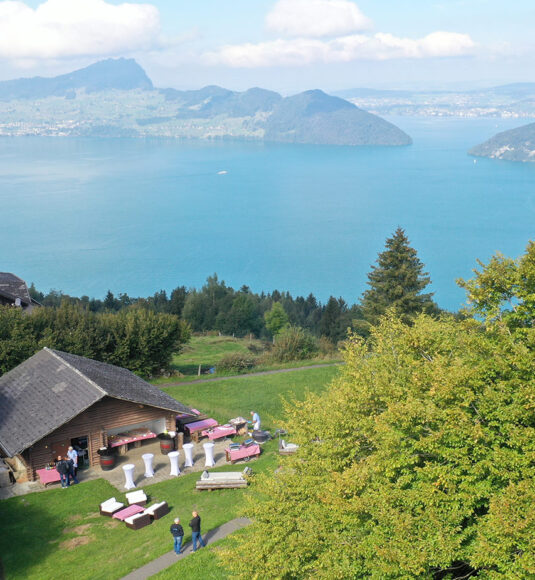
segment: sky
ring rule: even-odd
[[[214,84],[237,90],[260,86],[287,94],[313,88],[333,91],[359,87],[429,89],[477,88],[515,82],[534,82],[535,34],[535,2],[531,0],[328,0],[163,0],[122,2],[118,0],[0,0],[0,80],[33,76],[55,76],[109,57],[135,58],[144,68],[156,86],[189,89]]]

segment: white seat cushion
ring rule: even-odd
[[[129,524],[133,524],[135,520],[143,516],[145,514],[143,513],[139,513],[124,519],[124,521]]]
[[[114,512],[123,507],[124,505],[123,503],[119,502],[113,497],[100,504],[100,507],[102,511],[107,512]]]
[[[139,490],[125,494],[128,501],[130,505],[137,502],[146,501],[147,497],[143,490]]]
[[[148,513],[152,515],[153,515],[154,511],[156,511],[159,507],[163,506],[166,502],[164,501],[156,504],[154,504],[148,508],[145,509],[144,513]]]

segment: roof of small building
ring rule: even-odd
[[[174,412],[195,415],[192,410],[165,393],[123,368],[44,347],[45,348],[0,378],[0,445],[8,456],[13,456],[23,451],[53,431],[57,429],[106,396],[118,399],[159,408]]]
[[[25,281],[11,273],[0,272],[0,295],[13,300],[14,303],[17,298],[21,299],[21,303],[27,306],[32,303],[32,299]]]

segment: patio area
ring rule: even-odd
[[[125,455],[117,455],[115,467],[111,470],[105,471],[98,467],[79,469],[77,477],[80,483],[100,478],[104,478],[121,492],[125,492],[125,474],[122,466],[126,464],[135,464],[133,478],[137,489],[143,486],[182,476],[170,476],[171,466],[169,456],[161,454],[159,441],[153,439],[141,442],[141,446],[129,448]],[[0,499],[51,489],[60,488],[60,482],[52,483],[45,486],[38,482],[19,483],[0,489]],[[186,474],[194,472],[201,472],[205,470],[205,456],[203,444],[209,442],[208,438],[203,438],[197,443],[193,443],[193,458],[194,466],[184,468],[185,455],[183,450],[179,450],[179,466],[181,474]],[[215,467],[230,465],[226,460],[225,449],[232,442],[231,438],[214,441],[214,453]],[[153,463],[154,477],[145,478],[144,474],[145,468],[142,455],[147,453],[154,454]]]

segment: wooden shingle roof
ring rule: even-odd
[[[155,407],[178,413],[196,415],[193,411],[170,396],[123,368],[55,350],[45,348],[0,378],[0,445],[8,456],[13,456],[23,451],[82,412],[105,396]]]

